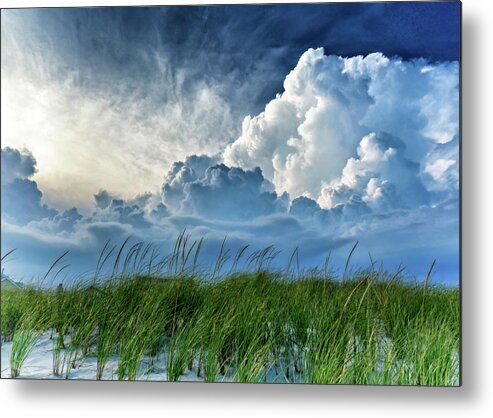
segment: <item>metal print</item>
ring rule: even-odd
[[[1,378],[7,378],[446,386],[460,386],[460,2],[382,2],[372,3],[5,9],[1,10]]]

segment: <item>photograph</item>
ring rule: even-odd
[[[462,386],[461,137],[461,2],[425,1],[320,3],[1,8],[1,378],[14,380],[63,380],[452,387]]]

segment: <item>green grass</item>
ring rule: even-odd
[[[122,251],[111,250],[116,256],[115,267],[108,279],[76,284],[56,290],[44,287],[2,290],[2,334],[6,340],[12,339],[11,376],[19,375],[24,361],[42,332],[53,332],[54,373],[66,377],[88,356],[97,356],[97,366],[94,378],[102,379],[110,356],[118,356],[117,378],[130,380],[145,378],[145,363],[150,370],[161,360],[162,380],[178,381],[188,369],[206,381],[271,382],[330,384],[387,384],[445,386],[458,385],[459,317],[459,290],[455,288],[429,285],[428,278],[422,283],[411,283],[401,278],[399,271],[393,275],[371,269],[353,272],[346,267],[343,278],[334,278],[325,265],[323,270],[300,271],[295,252],[288,268],[282,272],[266,269],[274,250],[270,248],[247,257],[244,250],[231,260],[233,266],[225,276],[220,274],[228,254],[222,245],[211,281],[198,271],[197,257],[201,244],[187,244],[188,237],[182,234],[172,256],[160,261],[147,246],[131,247],[125,256]],[[250,271],[238,272],[239,259],[242,255],[250,266]]]

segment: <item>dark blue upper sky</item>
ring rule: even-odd
[[[327,53],[346,56],[379,51],[391,56],[398,55],[404,58],[427,57],[433,60],[456,60],[459,55],[459,36],[460,2],[402,2],[258,5],[133,7],[43,9],[44,30],[62,34],[67,27],[81,31],[91,31],[94,39],[106,31],[110,36],[112,30],[116,30],[130,42],[152,42],[153,29],[162,36],[162,41],[178,46],[189,45],[196,40],[195,49],[236,53],[253,53],[263,49],[289,46],[303,51],[314,44],[325,47]],[[81,37],[82,47],[99,47],[86,37]],[[65,40],[60,36],[60,44]]]
[[[123,80],[130,90],[138,90],[157,73],[151,52],[161,51],[171,63],[170,69],[187,68],[189,76],[186,81],[193,84],[193,76],[230,87],[228,82],[239,85],[254,84],[248,104],[242,100],[242,107],[249,111],[257,111],[282,88],[282,82],[285,76],[295,65],[300,55],[310,47],[324,47],[325,53],[344,56],[363,55],[378,51],[388,56],[397,55],[406,59],[421,57],[434,61],[458,60],[459,56],[460,2],[397,2],[393,3],[351,3],[271,5],[201,6],[36,9],[22,11],[24,17],[30,12],[32,35],[37,39],[45,39],[46,54],[55,53],[61,66],[58,71],[77,70],[80,74],[79,82],[98,88],[107,84],[110,76],[112,82]]]

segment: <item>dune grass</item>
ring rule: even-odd
[[[457,385],[459,380],[459,290],[455,288],[429,285],[428,278],[422,283],[412,283],[403,279],[398,270],[394,275],[371,269],[349,272],[347,265],[342,278],[335,278],[326,269],[303,272],[296,268],[297,253],[293,256],[288,269],[281,271],[268,270],[268,264],[275,251],[271,248],[249,255],[250,271],[238,272],[238,255],[247,257],[241,248],[232,260],[227,274],[221,275],[228,254],[222,246],[211,279],[198,272],[197,257],[201,242],[188,244],[184,233],[176,244],[174,253],[163,261],[155,257],[149,246],[131,247],[124,256],[123,251],[111,251],[117,255],[111,277],[54,289],[45,287],[2,290],[2,334],[6,340],[12,339],[11,376],[19,376],[24,361],[40,335],[51,331],[53,340],[54,374],[65,378],[89,356],[97,356],[97,366],[94,378],[103,380],[106,366],[111,356],[118,356],[118,365],[115,377],[124,380],[145,379],[148,370],[160,370],[160,380],[179,381],[187,371],[208,382],[231,380],[239,382],[270,382],[332,384],[384,384],[446,386]]]

